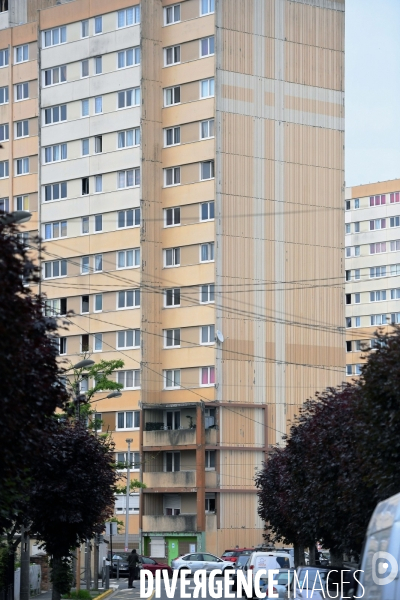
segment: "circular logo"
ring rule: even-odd
[[[375,552],[372,558],[372,578],[375,584],[381,586],[389,584],[396,579],[399,570],[397,561],[394,556],[389,553],[383,551]]]

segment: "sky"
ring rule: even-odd
[[[345,174],[346,186],[350,186],[394,179],[400,179],[400,0],[346,0],[346,81],[345,85],[346,121],[346,159]]]

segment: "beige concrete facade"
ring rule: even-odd
[[[44,240],[42,289],[49,300],[49,311],[72,311],[67,330],[60,331],[61,360],[77,362],[88,349],[95,360],[121,358],[126,364],[116,376],[124,386],[122,398],[105,401],[100,394],[94,408],[102,417],[102,432],[111,431],[121,458],[126,450],[126,438],[132,438],[133,474],[148,486],[132,502],[129,532],[144,553],[168,560],[194,549],[220,554],[230,546],[252,547],[262,541],[263,524],[258,517],[254,474],[261,466],[270,444],[280,443],[301,403],[319,389],[340,383],[344,377],[343,288],[344,1],[322,0],[143,0],[140,5],[133,0],[77,0],[52,7],[27,5],[27,14],[38,21],[24,26],[41,68],[35,62],[36,95],[24,102],[36,112],[36,139],[10,150],[10,161],[28,154],[37,174],[0,180],[0,185],[15,187],[4,195],[33,186],[41,213],[35,222]],[[33,69],[27,71],[12,69],[13,77],[33,78]],[[117,498],[115,513],[125,519],[123,499]],[[0,37],[15,35],[19,27],[0,32]],[[20,115],[19,103],[14,103],[14,115]]]
[[[374,347],[374,335],[376,331],[390,332],[392,324],[400,323],[399,301],[400,297],[400,242],[399,238],[400,214],[400,179],[346,188],[346,211],[345,215],[346,257],[345,261],[346,273],[345,297],[346,301],[346,374],[349,381],[360,375],[360,369],[365,360],[364,350]]]

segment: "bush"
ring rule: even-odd
[[[87,600],[91,600],[92,598],[91,592],[85,589],[82,589],[77,591],[72,591],[68,594],[64,594],[61,598],[68,599]]]

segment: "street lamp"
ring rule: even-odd
[[[17,211],[11,212],[1,216],[0,218],[0,222],[4,224],[20,224],[28,222],[31,218],[33,214],[28,211],[18,210]]]
[[[128,445],[127,462],[127,478],[126,501],[126,510],[125,533],[125,552],[128,552],[129,548],[128,540],[129,524],[129,513],[130,483],[130,445],[134,440],[130,438],[125,440]]]

